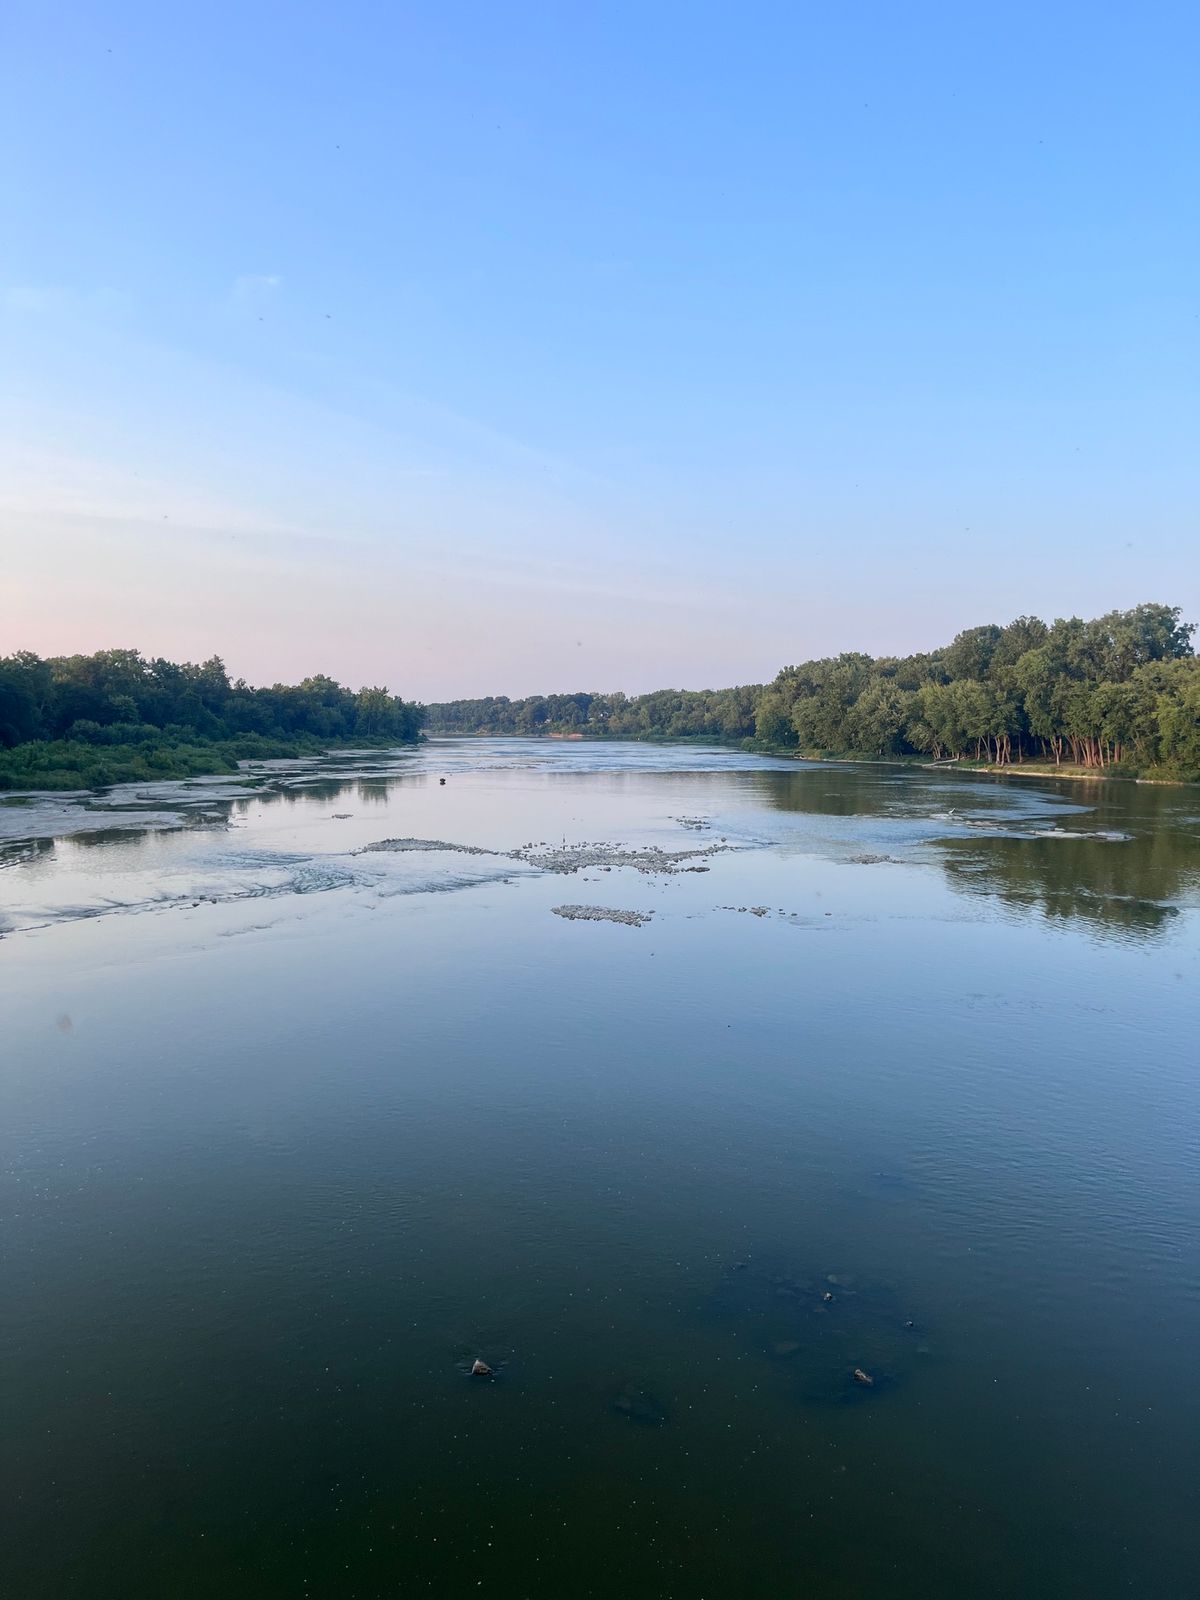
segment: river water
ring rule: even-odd
[[[807,765],[682,746],[433,739],[418,752],[276,765],[226,780],[0,803],[0,1592],[17,1600],[420,1596],[1088,1600],[1190,1600],[1200,1588],[1200,790],[1006,779],[898,768]],[[582,920],[570,907],[637,913],[639,921]]]

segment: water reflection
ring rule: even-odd
[[[998,838],[983,848],[946,840],[943,863],[949,884],[960,893],[999,899],[1007,906],[1023,911],[1036,910],[1053,922],[1081,918],[1100,931],[1160,933],[1181,914],[1175,902],[1197,883],[1195,850],[1178,838],[1132,839],[1123,844],[1084,838],[1071,840]]]
[[[0,878],[0,923],[43,930],[0,942],[0,1216],[5,1238],[5,1530],[0,1591],[25,1596],[388,1594],[581,1594],[588,1584],[637,1600],[679,1595],[889,1595],[898,1600],[1099,1600],[1192,1592],[1197,1401],[1181,1353],[1197,1345],[1194,996],[1175,976],[1195,961],[1196,861],[1195,793],[1010,783],[900,769],[819,767],[633,745],[564,750],[463,740],[394,764],[369,760],[19,807],[26,839]],[[565,885],[522,856],[368,848],[386,838],[446,840],[492,852],[546,839],[680,851],[730,838],[707,874],[588,870]],[[641,930],[554,917],[566,899],[654,911]],[[477,1356],[496,1369],[494,1384],[465,1376]]]
[[[912,768],[783,762],[730,751],[635,744],[552,746],[513,740],[437,740],[419,753],[342,755],[318,761],[267,764],[238,776],[116,788],[99,794],[34,797],[0,808],[0,867],[29,868],[44,885],[58,870],[60,890],[36,900],[38,915],[53,920],[68,899],[72,914],[84,914],[89,888],[101,909],[133,909],[171,896],[278,894],[320,885],[376,889],[348,859],[381,832],[426,834],[504,850],[551,830],[597,838],[678,827],[682,814],[703,811],[717,828],[739,833],[741,846],[857,863],[892,861],[936,867],[956,895],[998,903],[1013,915],[1039,914],[1052,923],[1075,922],[1101,935],[1157,937],[1200,890],[1200,825],[1195,790],[1125,784],[1032,782]],[[225,836],[247,831],[269,854],[255,855]],[[149,840],[184,836],[169,863]],[[8,910],[19,913],[23,896],[12,892]],[[476,879],[457,875],[452,886],[469,887]],[[773,831],[770,818],[789,818],[789,825]],[[405,888],[443,886],[421,878]],[[248,865],[263,879],[243,882]]]
[[[966,897],[997,899],[1017,912],[1037,911],[1051,921],[1081,920],[1098,932],[1160,934],[1176,920],[1182,902],[1200,894],[1200,844],[1193,791],[1183,788],[1104,783],[1037,784],[895,772],[849,765],[833,774],[760,775],[763,800],[774,809],[823,816],[877,818],[904,824],[911,844],[913,823],[934,825],[923,843],[936,852],[949,886]]]

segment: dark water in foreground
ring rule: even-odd
[[[1200,1049],[1200,791],[976,779],[896,769],[806,767],[691,749],[442,741],[394,762],[335,760],[248,792],[226,783],[117,794],[99,811],[61,800],[0,807],[0,1593],[15,1597],[536,1596],[907,1598],[1195,1596],[1200,1589]],[[603,860],[568,877],[545,869],[546,856],[360,848],[404,836],[494,850],[600,842],[675,851],[735,846],[652,874]],[[642,928],[551,915],[565,903],[654,913]],[[497,1368],[492,1382],[464,1375],[475,1355]]]

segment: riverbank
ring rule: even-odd
[[[1025,777],[1039,779],[1062,779],[1071,781],[1120,782],[1169,786],[1185,786],[1200,781],[1194,778],[1162,775],[1152,770],[1145,774],[1124,770],[1089,768],[1073,764],[1024,763],[1007,765],[964,763],[938,763],[922,762],[930,770],[954,770],[973,771],[996,776]]]
[[[1200,775],[1193,776],[1169,773],[1152,767],[1143,772],[1126,768],[1098,768],[1066,763],[1016,762],[1009,764],[963,760],[930,760],[925,754],[874,756],[861,753],[842,753],[836,754],[760,744],[754,741],[742,741],[742,747],[751,751],[799,761],[818,761],[826,764],[912,767],[941,772],[966,772],[993,776],[1104,782],[1119,782],[1173,786],[1186,786],[1200,783]]]
[[[1020,776],[1039,779],[1058,778],[1076,781],[1117,781],[1174,786],[1200,783],[1200,775],[1169,773],[1152,767],[1143,772],[1126,768],[1091,768],[1069,763],[1017,762],[1010,764],[965,760],[932,760],[924,753],[877,755],[861,752],[833,752],[809,750],[747,738],[733,738],[716,735],[615,734],[587,731],[510,734],[494,731],[476,731],[466,734],[427,729],[428,736],[435,738],[515,738],[551,742],[630,742],[657,745],[733,749],[780,759],[836,765],[898,766],[928,770],[969,772],[997,776]]]
[[[416,748],[416,742],[361,737],[329,740],[307,735],[292,739],[278,739],[257,735],[245,735],[228,740],[175,742],[132,741],[128,743],[94,744],[77,740],[31,741],[0,752],[0,793],[53,792],[104,788],[114,784],[237,774],[245,761],[295,759],[349,749],[385,749]]]

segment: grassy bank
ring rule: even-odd
[[[800,761],[916,767],[941,772],[970,772],[997,776],[1096,781],[1119,781],[1179,785],[1200,783],[1200,774],[1168,766],[1124,763],[1095,768],[1071,763],[1058,764],[1038,760],[1003,764],[965,759],[934,761],[924,754],[898,754],[882,755],[848,751],[798,750],[793,746],[775,745],[744,739],[739,746],[755,753]]]
[[[396,748],[396,740],[362,738],[331,740],[308,735],[286,740],[250,734],[222,740],[178,742],[133,741],[98,744],[77,740],[31,741],[0,752],[0,792],[35,790],[61,791],[96,788],[127,782],[146,782],[237,773],[241,761],[297,758],[317,755],[336,748]]]
[[[1127,765],[1109,766],[1101,768],[1073,764],[1035,763],[1016,763],[1008,765],[962,763],[953,764],[961,770],[972,770],[996,775],[1092,781],[1120,781],[1179,785],[1200,782],[1200,776],[1175,769],[1152,766],[1142,768]],[[941,763],[939,769],[947,764]]]

